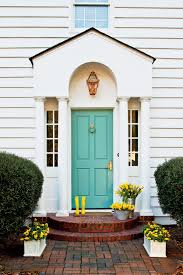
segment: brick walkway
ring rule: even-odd
[[[13,272],[20,271],[40,271],[40,275],[46,274],[62,274],[66,275],[77,274],[108,274],[112,275],[129,274],[171,274],[175,271],[178,261],[183,259],[183,254],[175,248],[171,242],[168,246],[168,258],[149,258],[142,245],[143,241],[141,238],[136,240],[115,242],[113,243],[101,243],[97,242],[93,243],[65,242],[48,240],[48,245],[41,258],[31,258],[33,257],[26,258],[19,256],[13,256],[1,255],[0,260],[0,264],[5,265],[5,271],[9,271]]]

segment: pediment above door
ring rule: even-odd
[[[115,78],[117,89],[117,96],[140,97],[151,96],[152,90],[152,64],[155,60],[154,58],[132,47],[93,28],[92,28],[66,40],[30,58],[33,65],[34,73],[34,78],[35,96],[45,96],[49,97],[62,96],[69,96],[69,87],[71,78],[74,73],[81,65],[89,63],[96,62],[106,66],[111,70]]]

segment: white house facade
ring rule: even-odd
[[[15,1],[7,0],[0,3],[0,150],[14,153],[37,162],[44,175],[43,193],[34,215],[43,216],[53,212],[58,216],[67,216],[75,209],[74,199],[75,195],[86,196],[86,205],[89,211],[109,211],[111,203],[119,198],[114,194],[119,184],[126,181],[144,186],[144,190],[137,200],[136,209],[143,216],[154,216],[157,221],[163,223],[171,223],[169,217],[163,214],[159,205],[156,186],[153,174],[157,166],[166,160],[183,155],[183,52],[183,3],[179,0],[164,0],[156,1],[134,0],[121,1],[117,0],[73,0],[21,0]]]

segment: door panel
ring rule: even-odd
[[[93,111],[73,111],[72,114],[72,208],[75,208],[74,196],[86,196],[86,208],[109,208],[112,202],[113,194],[113,187],[112,183],[113,179],[112,172],[106,168],[110,160],[112,162],[113,150],[113,121],[112,110],[104,110],[98,111],[91,110]]]
[[[95,189],[94,195],[97,196],[107,196],[108,194],[108,173],[107,169],[100,169],[102,168],[98,169],[99,168],[95,169],[94,185]],[[99,183],[101,184],[98,184]]]
[[[90,148],[90,142],[88,128],[89,120],[89,116],[78,116],[77,123],[76,133],[77,135],[77,145],[76,143],[77,156],[78,160],[83,160],[81,159],[89,160],[90,156],[90,151],[89,146]],[[82,136],[81,134],[82,132]]]
[[[95,159],[107,159],[108,153],[108,140],[107,127],[109,122],[108,121],[108,116],[96,116],[95,119],[95,123],[97,131],[96,132],[94,137],[95,141],[94,145],[95,151]]]
[[[81,196],[83,195],[84,196],[89,196],[90,194],[90,169],[84,168],[80,169],[77,169],[77,194]]]

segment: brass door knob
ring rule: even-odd
[[[108,165],[107,166],[108,170],[112,171],[113,166],[112,161],[109,161]]]

